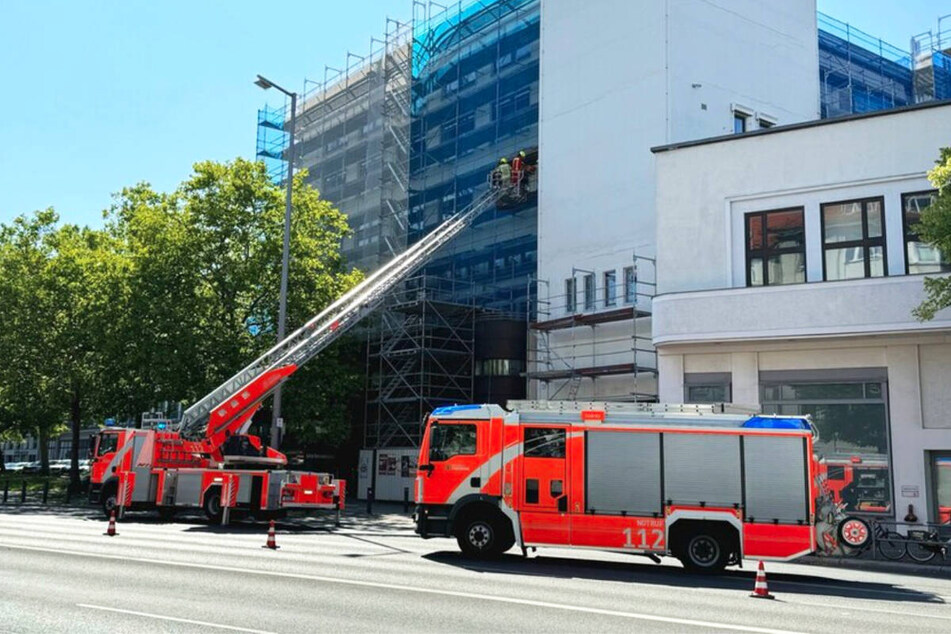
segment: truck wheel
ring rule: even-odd
[[[689,535],[683,544],[678,557],[686,569],[696,572],[708,573],[722,571],[730,560],[731,552],[724,537],[719,533],[714,531],[702,530]]]
[[[209,489],[205,496],[203,508],[207,518],[213,523],[221,523],[223,515],[223,510],[220,499],[220,490],[216,487]]]
[[[117,489],[114,485],[103,489],[101,496],[101,505],[104,515],[108,520],[113,512],[117,512]]]
[[[458,525],[456,533],[457,541],[463,554],[469,557],[483,559],[497,557],[512,547],[514,540],[511,529],[507,527],[500,518],[489,515],[473,515],[463,519]]]

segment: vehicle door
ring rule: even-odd
[[[519,498],[519,507],[522,525],[523,538],[526,543],[565,544],[569,543],[568,492],[566,446],[567,428],[563,426],[524,425],[521,429],[523,450],[518,481],[520,485]]]
[[[479,492],[481,485],[479,481],[479,468],[484,460],[482,446],[485,442],[484,434],[477,433],[486,421],[454,421],[433,421],[430,425],[427,436],[428,444],[425,460],[418,466],[417,491],[421,503],[439,505],[452,504],[465,495]]]

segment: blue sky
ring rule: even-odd
[[[362,54],[368,50],[370,37],[382,35],[386,16],[402,19],[410,17],[412,0],[312,0],[299,2],[144,0],[6,0],[0,3],[0,57],[4,70],[0,88],[0,223],[23,213],[53,205],[66,221],[98,225],[113,192],[145,179],[161,190],[171,189],[189,174],[192,163],[203,159],[225,160],[254,154],[256,110],[267,98],[252,82],[258,72],[291,89],[302,90],[304,77],[322,78],[324,65],[341,66],[347,50]],[[938,15],[951,13],[951,0],[818,0],[818,9],[905,49],[911,35],[934,27]],[[274,106],[283,102],[268,93]]]

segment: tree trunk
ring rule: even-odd
[[[44,424],[38,427],[38,447],[41,466],[41,471],[42,475],[47,476],[49,475],[49,430]]]
[[[79,452],[81,425],[81,403],[79,390],[75,389],[71,397],[70,408],[71,436],[70,469],[70,490],[74,492],[79,492],[81,487],[81,482],[79,470]]]
[[[0,473],[6,473],[5,461],[5,457],[4,452],[2,446],[0,446]]]

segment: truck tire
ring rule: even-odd
[[[118,509],[117,504],[117,485],[113,483],[104,486],[100,495],[100,501],[103,513],[108,520],[112,513]]]
[[[210,487],[206,493],[203,504],[203,509],[210,522],[220,524],[223,517],[223,509],[220,498],[221,493],[219,487]]]
[[[707,529],[700,529],[687,535],[683,541],[677,555],[685,568],[693,572],[708,573],[713,573],[722,571],[730,561],[732,549],[724,535],[719,531]]]
[[[511,525],[498,511],[484,513],[476,512],[466,514],[456,521],[456,538],[461,551],[467,557],[479,559],[485,559],[497,557],[511,548],[515,541]]]

